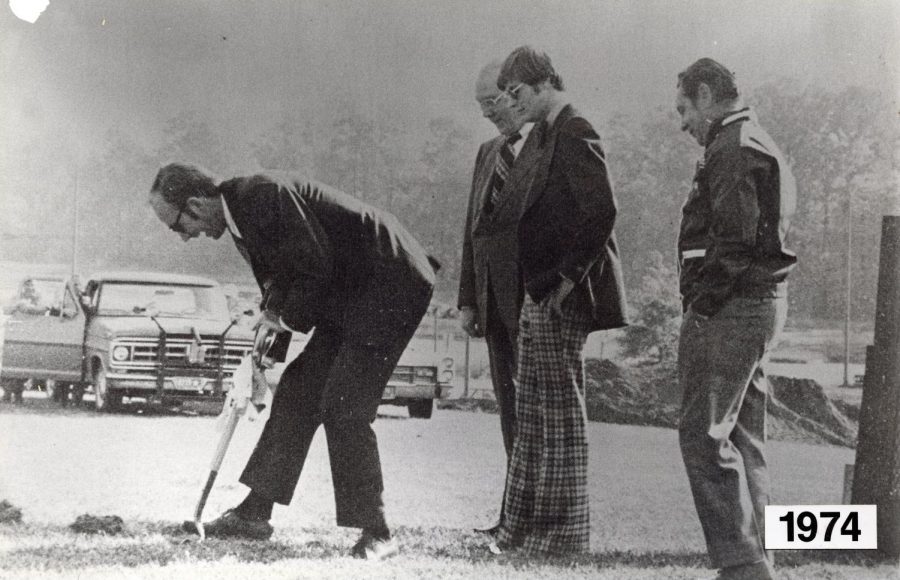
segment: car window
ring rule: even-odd
[[[227,304],[224,294],[216,288],[197,286],[106,282],[102,285],[99,291],[97,314],[108,316],[146,316],[151,313],[163,316],[191,318],[229,318]]]
[[[21,284],[16,300],[15,309],[25,314],[42,315],[59,312],[62,304],[62,299],[65,286],[61,280],[55,279],[27,278]]]
[[[71,289],[67,287],[64,295],[62,307],[62,314],[68,317],[75,316],[79,311],[78,303]]]

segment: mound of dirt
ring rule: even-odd
[[[77,517],[75,522],[68,527],[77,533],[90,534],[118,535],[125,532],[124,523],[121,517],[113,515],[109,516],[95,516],[88,514],[84,514]]]
[[[20,509],[4,499],[5,500],[0,501],[0,524],[15,523],[21,523],[22,519],[22,511]]]
[[[770,416],[781,418],[790,423],[795,423],[802,426],[804,430],[819,434],[823,439],[830,443],[851,447],[855,445],[858,423],[829,398],[820,385],[815,380],[772,376],[769,380],[773,390],[773,403],[769,407]]]
[[[609,360],[587,359],[585,363],[586,389],[586,406],[589,420],[609,423],[668,427],[676,428],[678,421],[678,405],[664,401],[661,395],[668,387],[663,385],[677,383],[673,369],[660,365],[627,368],[619,366]]]
[[[613,423],[677,428],[679,416],[678,391],[676,371],[673,364],[621,367],[607,360],[587,359],[586,364],[586,401],[589,420]],[[853,447],[856,439],[857,425],[853,411],[838,405],[827,396],[821,386],[813,380],[776,377],[769,377],[774,396],[770,398],[768,421],[769,435],[772,439],[812,443],[824,443]]]

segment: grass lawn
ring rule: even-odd
[[[0,404],[0,496],[24,510],[23,524],[0,526],[0,578],[546,578],[674,579],[712,577],[680,458],[675,430],[601,424],[590,425],[591,451],[592,553],[578,558],[550,559],[527,558],[517,554],[489,555],[484,539],[470,530],[496,516],[502,490],[504,457],[496,415],[437,410],[431,420],[408,419],[404,410],[388,408],[375,424],[382,452],[388,517],[402,545],[399,557],[375,565],[343,556],[355,540],[355,531],[335,528],[330,476],[323,433],[316,439],[292,505],[276,507],[272,522],[277,530],[270,542],[210,541],[200,543],[174,531],[178,524],[192,514],[215,442],[214,418],[137,414],[97,415],[85,410],[50,410],[42,400],[30,398],[23,409]],[[843,465],[853,461],[853,452],[843,448],[774,442],[770,447],[775,503],[841,503]],[[896,577],[898,567],[876,562],[863,553],[789,552],[779,554],[779,578],[879,579]],[[260,420],[240,426],[205,512],[207,520],[239,501],[247,491],[236,480],[263,424]],[[121,516],[127,533],[109,537],[80,536],[66,527],[83,513]]]

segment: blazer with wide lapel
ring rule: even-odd
[[[539,150],[536,166],[518,230],[519,254],[526,290],[535,301],[541,301],[566,277],[576,283],[575,300],[584,306],[593,319],[593,330],[621,327],[627,324],[624,284],[613,227],[616,214],[616,206],[599,137],[590,124],[570,105],[565,105],[551,126],[541,122],[535,128]]]
[[[491,192],[491,182],[497,160],[506,138],[499,136],[483,144],[480,149],[475,168],[464,237],[463,260],[460,279],[459,306],[476,306],[482,323],[486,322],[488,287],[493,293],[501,320],[514,334],[517,329],[523,294],[518,262],[517,230],[529,184],[535,169],[536,143],[530,134],[515,160],[505,184],[502,197],[490,213],[484,209]]]
[[[403,323],[403,313],[414,299],[430,293],[434,282],[434,270],[423,248],[392,215],[369,206],[355,198],[329,187],[297,177],[258,175],[248,178],[237,178],[222,183],[219,188],[245,245],[254,274],[261,287],[269,286],[269,307],[280,313],[291,328],[305,333],[321,322],[378,333],[394,317],[394,324]]]

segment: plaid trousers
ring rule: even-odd
[[[572,553],[588,551],[590,530],[587,479],[588,460],[587,420],[584,396],[583,348],[589,333],[590,318],[575,307],[576,296],[570,295],[563,305],[563,317],[552,315],[547,299],[539,304],[526,295],[519,323],[516,405],[517,431],[507,475],[503,521],[497,535],[498,543],[510,547],[521,547],[529,552],[548,553]]]

